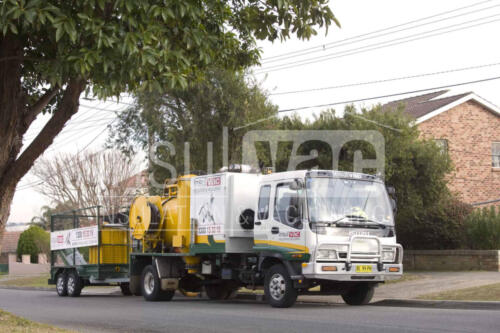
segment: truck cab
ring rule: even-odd
[[[281,283],[281,278],[291,280],[298,294],[307,294],[311,288],[323,294],[340,294],[348,304],[363,304],[368,302],[373,294],[373,288],[379,283],[401,277],[403,270],[402,264],[403,248],[396,241],[393,212],[395,208],[382,179],[376,176],[358,173],[336,171],[304,170],[265,175],[261,177],[254,227],[254,249],[260,252],[264,258],[280,258],[287,269],[286,275],[276,279],[275,284],[286,285]],[[273,299],[272,281],[266,281],[264,285],[268,298]],[[280,287],[275,293],[276,298],[285,297],[285,292]]]

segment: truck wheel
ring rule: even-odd
[[[72,271],[68,273],[67,280],[67,292],[68,296],[73,297],[79,297],[83,288],[83,284],[80,278],[76,272]]]
[[[66,296],[68,295],[67,290],[67,285],[66,274],[63,272],[59,273],[58,272],[56,279],[56,288],[57,294],[61,297]]]
[[[369,284],[361,284],[352,288],[346,293],[342,295],[343,300],[350,305],[364,305],[369,303],[372,298],[374,294],[374,286]]]
[[[170,301],[173,297],[175,293],[175,290],[167,290],[165,291],[161,290],[161,281],[152,265],[147,265],[144,269],[142,273],[141,284],[141,288],[142,294],[147,301]]]
[[[269,304],[273,307],[284,308],[291,307],[295,302],[299,292],[293,287],[293,283],[286,268],[282,264],[277,264],[273,266],[266,272],[265,277],[264,286],[265,296]]]
[[[129,288],[130,292],[135,296],[142,296],[141,287],[141,276],[139,275],[131,275],[130,277]]]
[[[132,293],[129,287],[129,283],[120,283],[120,288],[122,295],[127,296],[131,296],[132,294]]]

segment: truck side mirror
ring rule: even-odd
[[[386,189],[387,189],[387,193],[392,196],[396,194],[395,188],[392,186],[387,186]]]
[[[303,188],[303,185],[300,179],[294,179],[289,185],[289,189],[294,191],[299,190]]]

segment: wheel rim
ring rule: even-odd
[[[61,294],[63,293],[64,289],[64,278],[62,277],[58,277],[57,282],[57,291]]]
[[[284,297],[286,290],[286,282],[284,278],[281,274],[277,273],[271,277],[269,285],[269,289],[271,297],[276,300],[280,300]]]
[[[144,280],[144,288],[147,294],[152,294],[155,287],[155,283],[153,274],[151,272],[147,272],[145,275]]]
[[[72,294],[74,291],[75,287],[74,282],[74,278],[70,276],[68,279],[67,289],[69,294]]]

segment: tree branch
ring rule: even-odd
[[[59,90],[59,86],[55,86],[47,91],[38,101],[27,110],[24,117],[22,123],[26,130],[29,126],[48,104],[55,96]]]
[[[0,186],[8,186],[19,181],[29,170],[35,161],[52,143],[54,139],[61,131],[68,120],[78,111],[80,94],[85,89],[85,80],[80,78],[76,79],[71,79],[68,83],[66,88],[60,105],[51,118],[37,136],[27,148],[9,167],[2,178],[2,182]]]

